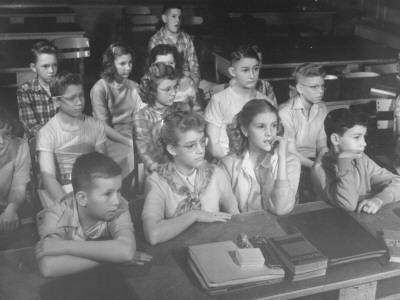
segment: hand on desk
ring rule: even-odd
[[[371,197],[373,198],[366,199],[360,202],[357,207],[357,213],[363,212],[371,214],[375,214],[382,206],[383,205],[383,201],[380,199],[376,197]]]
[[[197,222],[225,222],[230,219],[232,215],[228,213],[220,212],[211,212],[200,210],[192,210],[191,212],[195,213]]]
[[[134,259],[127,265],[143,265],[147,262],[149,262],[152,258],[152,256],[147,253],[144,252],[136,251]]]

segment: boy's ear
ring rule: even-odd
[[[332,135],[331,133],[330,139],[332,144],[336,146],[339,144],[339,138],[340,138],[338,134],[337,133],[333,133]]]
[[[166,14],[162,14],[161,18],[162,18],[163,23],[166,23],[167,21],[167,15]]]
[[[80,191],[76,193],[75,197],[77,202],[80,206],[85,207],[87,204],[87,197],[85,192],[84,191]]]
[[[229,67],[228,70],[229,74],[233,77],[237,77],[236,76],[235,70],[233,66]]]
[[[37,73],[36,69],[36,65],[34,63],[30,63],[30,67],[33,72],[36,73]]]
[[[303,86],[299,83],[296,84],[296,89],[298,92],[298,93],[302,94],[303,92]]]
[[[177,154],[173,146],[171,145],[167,145],[166,150],[167,148],[168,154],[169,152],[172,156],[176,156]]]

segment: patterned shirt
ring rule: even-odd
[[[157,166],[159,162],[158,158],[162,158],[162,150],[154,141],[152,137],[152,133],[154,126],[157,122],[162,120],[170,111],[169,107],[159,108],[152,106],[147,106],[142,109],[137,113],[133,117],[134,137],[137,149],[143,163],[147,171],[153,172]]]
[[[53,206],[38,213],[37,217],[38,231],[41,239],[43,239],[50,235],[56,235],[65,240],[72,240],[79,241],[94,240],[102,238],[113,238],[118,231],[126,229],[134,232],[133,226],[129,212],[128,203],[125,199],[121,199],[118,209],[108,220],[100,220],[95,224],[85,230],[80,223],[77,207],[76,199],[73,193],[70,193]]]
[[[36,78],[23,84],[17,91],[17,96],[19,112],[19,116],[21,123],[29,137],[32,137],[36,135],[42,126],[43,126],[56,114],[57,110],[56,104],[48,93],[39,83],[37,77]]]
[[[164,27],[163,27],[150,38],[148,47],[149,51],[156,46],[160,44],[166,44],[174,46],[177,48],[178,52],[182,54],[184,59],[183,72],[189,72],[192,79],[198,82],[200,81],[200,77],[199,66],[194,46],[191,37],[187,34],[182,31],[179,31],[176,42],[175,42],[166,35]]]

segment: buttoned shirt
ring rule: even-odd
[[[37,134],[41,127],[45,125],[57,112],[57,107],[55,102],[51,98],[50,94],[39,84],[37,76],[34,80],[24,83],[17,91],[17,97],[19,112],[19,118],[24,129],[30,138]]]
[[[166,114],[170,111],[169,107],[159,108],[152,106],[147,106],[142,109],[137,113],[133,117],[134,138],[137,149],[143,163],[144,163],[146,170],[150,172],[154,170],[153,168],[158,164],[163,157],[163,151],[161,147],[156,142],[153,138],[152,133],[154,126],[157,122],[162,120]]]
[[[287,168],[288,180],[283,180],[277,179],[278,157],[276,153],[272,155],[269,153],[255,169],[250,160],[249,152],[247,150],[240,156],[233,154],[227,155],[220,160],[227,173],[231,183],[232,189],[238,202],[239,212],[246,212],[264,209],[279,214],[287,213],[291,211],[295,203],[295,197],[298,186],[300,174],[300,164],[299,160],[295,155],[288,153],[287,158]]]
[[[83,228],[79,220],[76,200],[73,193],[70,193],[53,206],[38,213],[37,217],[38,231],[41,239],[53,234],[65,240],[74,240],[78,241],[93,240],[101,238],[113,238],[118,231],[125,229],[134,231],[133,226],[129,212],[128,203],[125,199],[121,199],[118,209],[108,220],[100,220],[92,226],[86,229]]]
[[[166,44],[171,45],[176,47],[178,51],[183,56],[184,62],[182,71],[190,72],[190,77],[194,80],[200,81],[200,74],[198,61],[194,46],[191,37],[183,31],[178,31],[176,42],[171,39],[166,33],[164,27],[163,27],[150,38],[148,48],[149,52],[156,46],[160,44]]]
[[[284,135],[290,142],[294,142],[298,152],[308,158],[315,158],[317,154],[317,141],[325,141],[326,145],[326,134],[324,128],[324,122],[327,112],[325,104],[322,102],[312,105],[309,111],[304,107],[299,95],[296,96],[279,106],[279,116],[284,127],[285,131]]]

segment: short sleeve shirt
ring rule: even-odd
[[[55,115],[39,132],[37,142],[37,151],[49,152],[54,153],[56,165],[56,176],[57,180],[60,180],[61,174],[68,174],[72,172],[72,167],[76,159],[81,155],[90,152],[95,151],[96,147],[106,142],[106,138],[104,126],[102,122],[91,117],[85,116],[84,122],[80,129],[72,131],[64,129],[59,120],[58,115]]]
[[[219,144],[227,150],[228,153],[229,145],[229,140],[227,135],[226,130],[227,125],[231,123],[234,117],[243,107],[250,99],[246,99],[235,93],[231,87],[229,87],[224,90],[214,95],[210,100],[210,102],[206,108],[204,115],[205,121],[214,125],[220,128]],[[255,98],[270,101],[270,99],[266,97],[268,96],[261,94],[258,90]]]
[[[9,143],[7,151],[4,157],[0,157],[0,205],[8,205],[8,198],[9,194],[12,189],[28,183],[30,179],[30,168],[31,164],[29,148],[27,142],[19,138],[12,138]]]
[[[102,238],[114,238],[117,232],[125,229],[134,231],[133,226],[129,212],[128,203],[125,199],[121,199],[120,205],[115,213],[107,220],[100,220],[88,229],[84,230],[80,224],[76,200],[73,193],[69,193],[58,203],[52,207],[39,212],[37,216],[38,231],[41,239],[43,239],[50,235],[56,235],[65,240],[74,240],[79,241],[94,240]]]
[[[326,142],[326,134],[324,128],[324,121],[327,114],[326,107],[324,103],[313,104],[310,109],[308,116],[299,96],[297,95],[284,103],[279,108],[279,116],[284,127],[285,132],[284,135],[287,139],[295,143],[298,152],[308,158],[315,158],[317,149],[317,141],[325,139]]]

